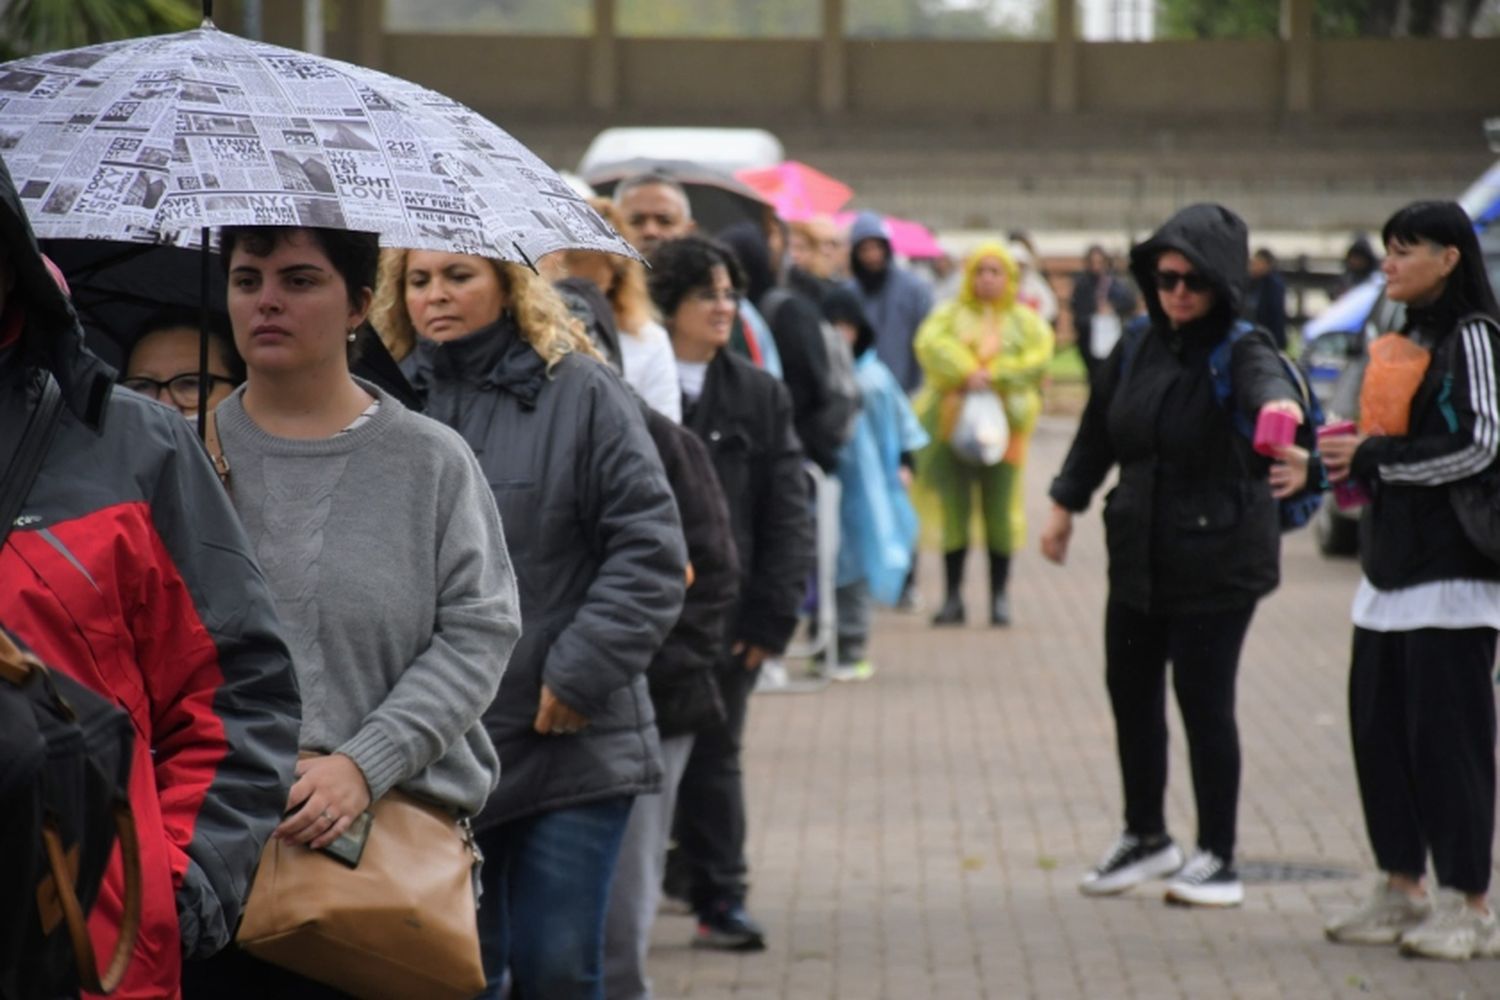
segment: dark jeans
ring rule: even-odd
[[[1123,781],[1126,830],[1141,837],[1165,833],[1164,801],[1168,767],[1168,735],[1166,697],[1167,663],[1172,663],[1172,681],[1187,738],[1199,827],[1197,845],[1228,861],[1233,859],[1241,762],[1235,712],[1235,686],[1239,656],[1255,606],[1204,614],[1146,614],[1111,601],[1106,612],[1106,678],[1117,729],[1117,745]]]
[[[479,928],[484,965],[489,984],[483,997],[499,999],[507,970],[511,978],[511,1000],[602,1000],[604,925],[610,883],[634,798],[624,796],[521,818],[478,833],[477,840],[485,858],[481,876],[484,892],[479,913]]]
[[[1489,889],[1496,800],[1496,706],[1492,675],[1498,633],[1493,628],[1431,629],[1384,633],[1355,628],[1349,691],[1352,742],[1366,825],[1380,869],[1417,878],[1426,872],[1428,851],[1440,886],[1479,895]]]
[[[746,895],[748,868],[744,854],[746,824],[741,749],[750,696],[759,672],[746,670],[738,657],[726,657],[716,672],[727,719],[722,724],[698,733],[678,793],[674,835],[677,847],[669,861],[668,881],[672,891],[684,891],[695,909],[702,910],[721,900],[743,901]]]

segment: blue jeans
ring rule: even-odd
[[[482,955],[488,983],[483,1000],[499,1000],[508,970],[511,985],[510,1000],[601,1000],[605,916],[610,884],[633,800],[629,795],[521,818],[480,832],[476,838],[485,858],[481,876],[484,892],[478,917]]]

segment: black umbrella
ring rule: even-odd
[[[750,221],[763,228],[768,212],[775,211],[768,201],[752,188],[730,175],[692,161],[645,158],[635,158],[592,167],[582,178],[601,195],[610,196],[620,181],[642,174],[662,174],[681,184],[687,193],[694,219],[700,231],[712,234],[739,222]]]

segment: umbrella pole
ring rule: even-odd
[[[210,278],[211,274],[210,229],[204,226],[201,230],[200,269],[200,331],[198,364],[199,386],[199,402],[197,416],[197,428],[200,439],[206,446],[207,432],[207,398],[209,394],[209,368]],[[210,0],[205,0],[205,8],[210,7]]]

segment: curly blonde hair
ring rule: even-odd
[[[535,272],[521,265],[483,257],[473,257],[492,266],[506,296],[507,308],[514,315],[521,337],[545,360],[549,373],[564,356],[579,353],[599,361],[603,359],[583,328],[551,285]],[[376,287],[369,318],[387,348],[398,361],[406,356],[415,348],[417,336],[405,303],[404,286],[408,251],[404,249],[386,249],[381,252]]]
[[[614,283],[607,289],[603,289],[615,315],[617,325],[625,333],[636,334],[649,322],[659,319],[647,289],[646,269],[640,261],[615,254],[586,250],[569,250],[562,254],[564,267],[571,271],[581,259],[602,259],[610,269]],[[634,243],[634,235],[623,215],[611,200],[599,197],[588,198],[589,205],[628,242]]]

